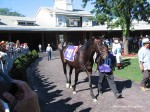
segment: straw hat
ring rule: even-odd
[[[148,38],[144,38],[142,41],[143,44],[150,44],[150,40]]]
[[[118,43],[119,41],[118,40],[114,40],[114,43]]]

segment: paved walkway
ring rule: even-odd
[[[48,61],[46,55],[42,54],[40,58],[32,65],[28,72],[30,73],[29,76],[30,81],[33,88],[38,94],[39,96],[39,100],[41,108],[41,112],[148,112],[150,109],[150,91],[146,92],[143,92],[140,90],[138,85],[134,83],[129,80],[124,80],[116,78],[115,77],[115,81],[119,90],[122,94],[124,98],[119,99],[115,99],[115,98],[112,92],[108,87],[107,89],[107,84],[106,84],[104,93],[105,94],[97,96],[98,100],[96,103],[92,102],[88,85],[87,75],[84,73],[80,73],[79,77],[79,81],[77,87],[77,94],[73,95],[72,93],[72,89],[67,89],[65,86],[65,77],[63,73],[62,64],[58,54],[58,52],[54,52],[51,61]],[[97,73],[92,77],[94,94],[97,95],[97,85],[98,75]],[[72,76],[72,82],[74,82],[74,73]]]

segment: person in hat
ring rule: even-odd
[[[141,71],[143,75],[143,79],[141,80],[140,87],[142,91],[145,91],[150,90],[150,89],[145,86],[149,83],[148,82],[150,77],[150,49],[149,48],[150,44],[150,40],[147,38],[143,38],[145,39],[142,39],[143,46],[139,49],[138,54],[139,63]]]
[[[40,52],[42,52],[42,45],[40,44],[38,45],[39,51]]]
[[[112,46],[112,51],[113,55],[116,57],[116,63],[118,70],[121,68],[122,64],[121,65],[122,55],[122,48],[120,43],[118,39],[114,39],[114,42]]]

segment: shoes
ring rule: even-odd
[[[123,96],[119,93],[116,93],[115,95],[116,99],[121,98]]]
[[[149,88],[144,87],[140,87],[143,92],[148,91],[150,90]]]

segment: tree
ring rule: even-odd
[[[25,16],[15,11],[11,11],[11,9],[5,8],[0,8],[0,15],[15,16],[19,16],[23,17]]]
[[[98,23],[102,24],[107,23],[108,28],[112,28],[120,27],[122,30],[123,43],[124,47],[125,54],[127,54],[129,53],[128,48],[128,43],[127,36],[128,38],[130,34],[129,33],[131,28],[133,28],[132,23],[133,20],[141,21],[141,20],[145,21],[150,22],[150,3],[145,0],[82,0],[83,4],[83,7],[86,7],[87,3],[90,2],[94,5],[95,9],[94,9],[91,11],[94,15],[95,13],[95,19]]]

